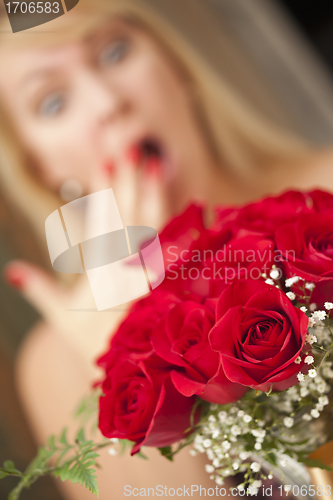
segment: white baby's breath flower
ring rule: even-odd
[[[294,276],[294,277],[289,278],[285,280],[285,286],[288,288],[292,287],[291,286],[299,281],[299,277],[298,276]]]
[[[306,364],[310,364],[309,365],[313,363],[314,361],[314,357],[309,355],[310,356],[306,356],[305,360],[304,360]]]
[[[269,278],[265,280],[265,283],[271,285],[275,285],[275,282],[271,279]]]
[[[303,373],[299,372],[297,375],[297,379],[301,382],[304,381],[305,377]]]
[[[221,486],[221,485],[225,484],[224,483],[223,479],[219,476],[217,478],[216,476],[215,482],[216,484]]]
[[[239,464],[238,462],[234,462],[232,465],[232,466],[234,470],[238,470],[240,465]]]
[[[317,385],[317,391],[322,394],[326,391],[326,386],[325,382],[323,382]]]
[[[117,451],[116,449],[112,447],[113,448],[109,448],[108,451],[109,455],[113,456],[117,455]]]
[[[257,450],[261,450],[262,446],[260,442],[256,442],[254,446],[255,449]]]
[[[222,442],[222,448],[225,450],[223,451],[228,451],[231,447],[231,443],[228,441],[226,440]]]
[[[196,456],[197,454],[197,450],[193,449],[190,449],[189,452],[191,456]]]
[[[220,435],[220,431],[221,430],[217,429],[213,431],[212,435],[212,439],[215,439],[219,437]]]
[[[325,302],[324,306],[326,310],[332,310],[333,308],[333,303],[331,302]]]
[[[237,425],[233,425],[231,428],[230,432],[235,436],[237,436],[241,434],[241,430],[239,426]]]
[[[329,400],[327,396],[325,395],[326,396],[321,396],[318,398],[318,402],[323,406],[327,405],[328,403],[329,405]]]
[[[311,318],[309,318],[308,325],[309,328],[311,328],[315,325],[315,321]]]
[[[202,445],[206,448],[208,448],[212,446],[212,441],[209,439],[205,439],[202,444],[204,444]]]
[[[326,311],[320,310],[313,312],[311,317],[316,323],[320,323],[325,320],[325,319],[327,315]]]
[[[317,304],[315,303],[311,303],[309,306],[309,310],[312,312],[316,310],[317,308]]]
[[[285,426],[288,428],[291,428],[292,427],[294,423],[294,419],[290,417],[285,417],[283,421]]]
[[[206,472],[209,473],[213,473],[215,471],[215,467],[214,466],[210,464],[206,464],[205,467]]]
[[[273,269],[270,273],[270,277],[274,280],[275,280],[279,279],[280,275],[280,271],[277,269]]]
[[[271,479],[269,480],[273,479],[273,475],[271,474],[269,474],[268,477],[268,479]]]
[[[259,471],[261,467],[260,463],[256,462],[252,462],[250,466],[251,470],[254,472],[259,472]]]
[[[312,420],[311,414],[310,416],[308,413],[306,413],[302,416],[303,420],[308,421]]]
[[[294,361],[295,364],[300,364],[302,360],[301,356],[298,356]]]
[[[305,313],[307,312],[307,308],[305,306],[301,306],[303,307],[300,307],[300,310]]]
[[[119,439],[117,438],[110,438],[110,442],[115,444],[119,443]]]
[[[243,410],[239,410],[237,414],[238,417],[241,418],[244,416],[245,412]]]
[[[300,395],[302,398],[306,397],[309,393],[309,391],[307,387],[301,387],[300,391]]]
[[[244,414],[243,420],[246,424],[247,423],[251,422],[252,418],[251,416],[246,414],[245,416]]]
[[[240,452],[239,456],[241,460],[246,460],[250,457],[250,453],[245,451],[241,451],[243,452]]]
[[[315,287],[315,284],[314,283],[306,282],[305,284],[305,288],[308,290],[312,291]]]
[[[307,334],[306,337],[306,342],[307,342],[311,345],[318,342],[318,340],[316,336],[311,334]]]
[[[214,423],[216,422],[216,419],[214,415],[210,415],[208,419],[209,422]]]
[[[318,418],[320,415],[319,411],[316,409],[312,409],[310,412],[311,416],[314,418]]]
[[[215,457],[215,455],[212,449],[210,448],[209,448],[206,450],[206,454],[209,460],[213,461]]]
[[[309,377],[314,378],[317,376],[317,371],[314,369],[312,369],[308,371],[308,373]]]
[[[286,294],[288,298],[292,301],[295,300],[296,296],[293,292],[287,292]]]
[[[220,411],[218,414],[219,421],[222,423],[224,423],[227,417],[227,412],[224,411]]]

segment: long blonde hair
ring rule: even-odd
[[[86,36],[104,22],[108,16],[118,16],[147,30],[162,47],[186,76],[193,99],[195,110],[207,142],[218,163],[233,174],[243,179],[250,178],[254,172],[274,162],[302,154],[309,147],[290,128],[281,126],[272,116],[278,116],[279,103],[274,107],[274,97],[248,62],[226,28],[217,23],[203,4],[202,0],[81,0],[77,7],[58,20],[53,21],[55,33],[42,33],[43,28],[38,27],[28,31],[31,44],[35,33],[38,43],[64,43],[69,39],[79,39]],[[0,171],[1,181],[10,197],[27,215],[31,221],[36,223],[39,231],[44,231],[41,222],[61,201],[39,183],[29,172],[27,155],[20,146],[20,142],[10,121],[0,104]],[[0,45],[9,40],[18,46],[29,39],[24,33],[0,35]],[[258,111],[259,98],[263,97],[263,112]],[[269,102],[273,103],[271,117],[266,107]],[[5,23],[5,14],[2,23],[0,11],[0,25]],[[251,107],[250,100],[257,104]]]

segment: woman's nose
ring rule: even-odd
[[[126,106],[125,97],[109,83],[100,75],[95,73],[90,73],[85,80],[85,92],[86,96],[85,101],[85,109],[89,111],[89,116],[99,123],[102,124],[111,122],[117,118],[122,113]]]

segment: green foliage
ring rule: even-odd
[[[167,447],[158,448],[161,454],[171,461],[173,461],[172,450],[171,446],[165,446]]]
[[[22,491],[32,485],[39,477],[47,475],[58,477],[63,481],[68,480],[86,487],[94,494],[98,497],[98,490],[96,476],[97,461],[100,449],[110,445],[110,441],[106,439],[99,443],[86,439],[84,428],[82,425],[77,433],[74,440],[69,439],[66,427],[58,437],[52,436],[48,439],[46,444],[40,447],[35,457],[24,472],[17,470],[13,462],[9,460],[5,461],[2,468],[0,466],[0,480],[10,476],[19,478],[19,482],[9,495],[8,500],[18,500]],[[96,422],[96,418],[97,412],[97,404],[100,391],[97,390],[91,395],[84,399],[76,412],[76,417],[81,419],[86,425],[93,417]]]
[[[40,477],[46,475],[52,475],[59,478],[63,481],[68,480],[74,483],[78,483],[87,488],[98,497],[98,490],[94,466],[99,455],[96,451],[111,444],[108,439],[99,444],[85,438],[84,429],[80,428],[73,443],[67,437],[67,429],[64,429],[59,437],[51,436],[48,440],[47,444],[39,448],[37,455],[28,467],[24,473],[16,469],[14,463],[10,461],[6,461],[0,471],[0,479],[9,476],[14,476],[19,477],[20,481],[10,495],[8,500],[17,500],[23,489],[28,488]]]

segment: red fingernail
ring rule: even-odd
[[[107,161],[103,166],[103,170],[106,175],[110,177],[112,177],[114,175],[115,171],[115,164],[111,161]]]
[[[149,176],[155,177],[159,177],[161,174],[161,170],[160,159],[157,157],[152,156],[152,157],[147,158],[146,163],[146,171]]]
[[[24,275],[21,270],[14,268],[8,267],[8,268],[4,270],[4,278],[9,285],[16,289],[21,290],[23,289],[26,281],[26,277]]]
[[[137,165],[140,163],[142,157],[141,150],[138,146],[134,146],[130,148],[127,153],[127,159],[136,166]]]

